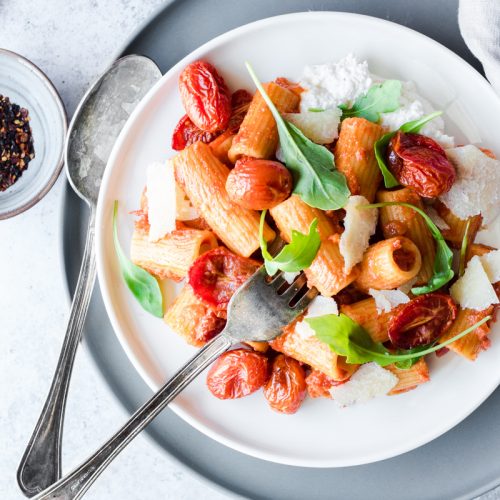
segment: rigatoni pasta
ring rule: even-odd
[[[382,176],[375,157],[374,150],[375,143],[384,133],[382,127],[363,118],[346,118],[342,123],[338,140],[335,147],[336,168],[346,176],[350,190],[353,195],[363,195],[370,203],[374,200],[376,192],[382,179]]]
[[[218,246],[217,240],[212,231],[192,229],[177,230],[172,232],[155,242],[149,241],[147,233],[143,230],[136,228],[132,237],[130,251],[130,255],[132,262],[148,271],[161,279],[168,278],[178,281],[186,277],[188,270],[196,258],[203,253]]]
[[[396,395],[414,389],[418,386],[429,381],[430,379],[428,366],[424,359],[421,359],[408,369],[399,369],[394,365],[390,365],[386,368],[398,377],[398,382],[389,393],[389,395]]]
[[[416,284],[422,284],[427,283],[433,273],[433,268],[435,253],[435,244],[431,234],[425,222],[421,216],[411,209],[403,206],[386,206],[381,208],[379,214],[383,232],[385,238],[389,238],[396,235],[403,235],[412,240],[420,251],[421,257],[421,267],[417,277]],[[392,191],[382,190],[377,193],[377,201],[382,202],[404,202],[409,203],[419,208],[423,207],[420,197],[415,192],[408,188],[404,188]]]
[[[419,273],[422,261],[420,252],[417,246],[408,238],[401,236],[397,236],[379,242],[369,246],[364,255],[360,267],[360,271],[355,283],[359,289],[366,292],[370,289],[391,289],[396,288],[411,280]]]
[[[234,138],[228,154],[230,161],[235,162],[239,157],[246,156],[267,159],[272,157],[275,153],[278,142],[278,135],[276,123],[260,92],[256,92],[250,104],[249,108],[237,134]],[[264,85],[264,89],[278,110],[282,113],[292,112],[296,110],[300,99],[295,93],[284,87],[273,82]]]
[[[305,270],[309,285],[317,288],[322,295],[331,296],[337,293],[351,283],[359,273],[357,266],[348,275],[344,271],[344,260],[339,250],[338,240],[334,232],[334,226],[323,212],[306,204],[297,195],[292,195],[289,199],[273,208],[270,212],[280,231],[282,238],[286,241],[290,241],[292,229],[306,234],[314,219],[318,219],[318,229],[321,239],[321,246],[311,266]]]
[[[225,184],[229,171],[228,167],[216,158],[210,147],[201,142],[196,142],[173,158],[176,179],[183,187],[191,202],[222,241],[233,251],[243,256],[248,257],[259,248],[259,217],[257,212],[241,207],[230,200],[225,189]],[[264,236],[268,241],[274,237],[274,232],[266,224]]]

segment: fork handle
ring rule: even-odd
[[[127,423],[96,452],[67,476],[62,478],[52,486],[35,497],[35,500],[71,500],[81,498],[101,473],[111,462],[169,403],[204,369],[221,354],[230,348],[234,341],[222,332],[205,346],[166,383],[155,395],[133,414]]]
[[[24,494],[30,497],[38,493],[52,484],[61,477],[61,440],[66,399],[76,352],[80,338],[95,281],[96,271],[94,238],[95,232],[95,210],[91,207],[86,243],[79,276],[72,303],[64,341],[48,395],[40,416],[21,461],[17,473],[17,480]]]

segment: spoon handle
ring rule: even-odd
[[[127,423],[98,450],[89,458],[68,475],[38,495],[34,500],[76,500],[81,498],[92,484],[111,462],[192,380],[204,369],[221,354],[229,349],[234,342],[231,338],[222,333],[207,344],[168,381],[159,391],[131,416]]]
[[[71,307],[66,333],[56,369],[47,399],[19,466],[17,473],[18,484],[26,496],[31,497],[43,490],[58,480],[61,475],[61,441],[66,399],[75,356],[91,297],[96,275],[96,265],[94,239],[95,233],[95,209],[91,207],[88,229],[83,257],[79,276]]]

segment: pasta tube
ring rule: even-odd
[[[236,160],[242,156],[247,156],[266,159],[271,158],[275,154],[278,143],[278,133],[276,123],[267,105],[259,92],[257,90],[251,102],[248,110],[238,132],[234,138],[228,155],[231,162],[236,162]],[[263,85],[266,92],[280,113],[294,112],[296,109],[300,100],[299,96],[290,90],[273,82]]]
[[[316,338],[315,334],[309,335],[303,335],[295,329],[296,321],[286,327],[283,334],[269,344],[273,349],[296,359],[301,362],[309,365],[314,369],[318,370],[335,380],[343,380],[349,377],[357,369],[358,365],[347,364],[344,358],[334,353],[328,345]]]
[[[468,241],[473,241],[482,224],[482,217],[479,215],[473,216],[467,219],[461,219],[452,213],[444,204],[438,201],[434,204],[434,207],[439,216],[446,222],[449,227],[450,228],[441,230],[443,237],[449,242],[452,247],[459,249],[461,246],[468,223],[469,224],[468,235]]]
[[[164,321],[171,329],[182,337],[185,341],[194,346],[198,347],[202,346],[215,335],[221,331],[225,324],[225,320],[217,316],[215,311],[208,305],[196,297],[190,285],[185,285],[173,303],[167,310],[164,316]]]
[[[342,123],[338,140],[335,146],[335,160],[337,169],[345,174],[352,195],[363,195],[369,202],[373,202],[377,190],[382,178],[374,153],[374,144],[383,134],[382,127],[363,118],[347,118]]]
[[[248,258],[259,246],[259,216],[258,212],[241,207],[230,200],[225,189],[226,179],[229,173],[229,168],[219,161],[209,146],[201,142],[196,142],[173,158],[175,177],[185,191],[191,202],[213,230],[229,249],[238,254]],[[266,240],[274,239],[274,232],[265,224],[264,235]]]
[[[354,267],[348,275],[344,271],[344,259],[340,253],[334,225],[322,211],[309,206],[296,195],[292,196],[269,211],[281,233],[281,237],[288,242],[291,238],[291,231],[296,230],[307,234],[310,225],[315,218],[318,220],[318,229],[321,240],[321,245],[316,257],[309,268],[305,272],[310,287],[316,287],[323,296],[333,296],[355,280],[359,272],[358,267]]]
[[[416,245],[408,238],[401,236],[397,236],[392,238],[380,241],[368,247],[364,254],[360,267],[360,272],[358,277],[355,282],[355,286],[366,293],[370,288],[377,289],[393,289],[407,282],[416,276],[420,269],[422,261],[420,252]]]
[[[475,330],[447,346],[451,350],[464,357],[472,361],[476,359],[480,351],[488,348],[490,344],[488,336],[490,329],[489,322],[487,322]],[[460,309],[454,322],[444,335],[438,340],[441,343],[465,330],[487,316],[492,314],[495,307],[491,306],[483,311],[478,311],[470,309]]]
[[[399,394],[414,389],[419,385],[429,381],[430,379],[428,366],[424,359],[422,358],[411,367],[405,370],[397,368],[395,365],[390,365],[385,368],[397,376],[399,380],[395,387],[389,392],[389,395]]]
[[[372,339],[376,342],[384,342],[388,340],[388,323],[392,314],[391,312],[379,314],[376,307],[375,300],[372,298],[368,298],[349,305],[340,305],[340,312],[346,315],[363,327],[369,334]]]
[[[133,263],[145,269],[159,278],[169,278],[178,281],[186,277],[189,268],[196,258],[203,253],[218,246],[217,240],[213,232],[205,230],[189,229],[176,230],[168,234],[156,242],[149,241],[147,232],[136,227],[132,236],[130,252],[130,257]]]
[[[433,269],[435,253],[435,243],[431,234],[423,218],[413,210],[409,208],[401,206],[387,206],[380,208],[379,212],[383,233],[385,238],[389,238],[397,235],[403,235],[412,240],[420,251],[422,264],[417,276],[416,284],[419,285],[427,283],[433,274]],[[398,189],[399,190],[390,191],[382,190],[377,193],[377,201],[382,202],[405,202],[423,208],[420,198],[415,192],[408,188]]]

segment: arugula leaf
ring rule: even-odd
[[[161,291],[158,283],[155,277],[154,277],[145,270],[135,264],[127,258],[120,245],[118,238],[116,219],[118,207],[118,201],[115,201],[113,212],[113,237],[115,249],[118,259],[122,276],[129,289],[144,309],[155,316],[159,317],[163,317],[163,300]]]
[[[378,140],[376,142],[374,146],[375,157],[384,179],[385,188],[391,188],[399,185],[399,183],[390,170],[386,163],[385,158],[386,149],[391,139],[396,135],[397,131],[393,131],[384,135]],[[441,115],[443,111],[436,111],[417,120],[411,121],[404,124],[398,130],[405,133],[418,133],[426,123]]]
[[[287,168],[292,172],[294,179],[294,193],[300,196],[303,201],[309,205],[324,210],[334,210],[344,207],[350,194],[345,175],[335,169],[333,154],[326,147],[317,144],[308,139],[299,129],[289,122],[283,119],[262,86],[249,63],[245,63],[250,75],[274,117],[277,125],[281,149]]]
[[[292,229],[291,239],[290,243],[284,246],[277,256],[273,258],[268,251],[267,247],[267,243],[263,235],[266,210],[261,213],[259,235],[260,245],[267,273],[272,276],[279,270],[286,272],[294,272],[301,271],[309,267],[316,256],[321,243],[319,232],[317,229],[318,220],[314,219],[310,225],[308,234],[304,234]]]
[[[322,108],[318,108],[312,107],[307,109],[309,110],[307,111],[312,112],[323,112],[326,110]]]
[[[343,112],[342,119],[350,117],[361,117],[373,122],[378,122],[380,118],[380,113],[392,112],[398,109],[400,105],[399,100],[401,92],[401,81],[397,80],[387,80],[382,83],[373,85],[364,96],[359,97],[350,109],[345,106],[340,106]]]
[[[394,354],[389,352],[382,343],[373,341],[368,333],[361,326],[343,313],[337,316],[332,314],[304,319],[314,331],[319,340],[328,344],[335,353],[346,357],[347,364],[360,364],[374,361],[381,366],[397,363],[407,368],[410,360],[418,360],[423,356],[436,351],[452,343],[470,333],[489,320],[492,316],[487,316],[470,327],[440,344],[432,346],[423,346]]]
[[[411,292],[416,295],[432,292],[440,288],[450,281],[454,276],[454,272],[452,269],[452,263],[453,255],[440,231],[427,214],[420,208],[408,203],[402,202],[383,202],[372,204],[359,206],[358,208],[377,208],[394,205],[407,207],[415,211],[423,217],[430,231],[436,242],[436,252],[433,267],[433,274],[428,282],[425,286],[411,288]]]
[[[470,217],[467,221],[466,227],[464,233],[460,251],[459,267],[458,276],[461,277],[465,271],[466,259],[466,255],[467,249],[469,242],[469,228],[471,220]]]

